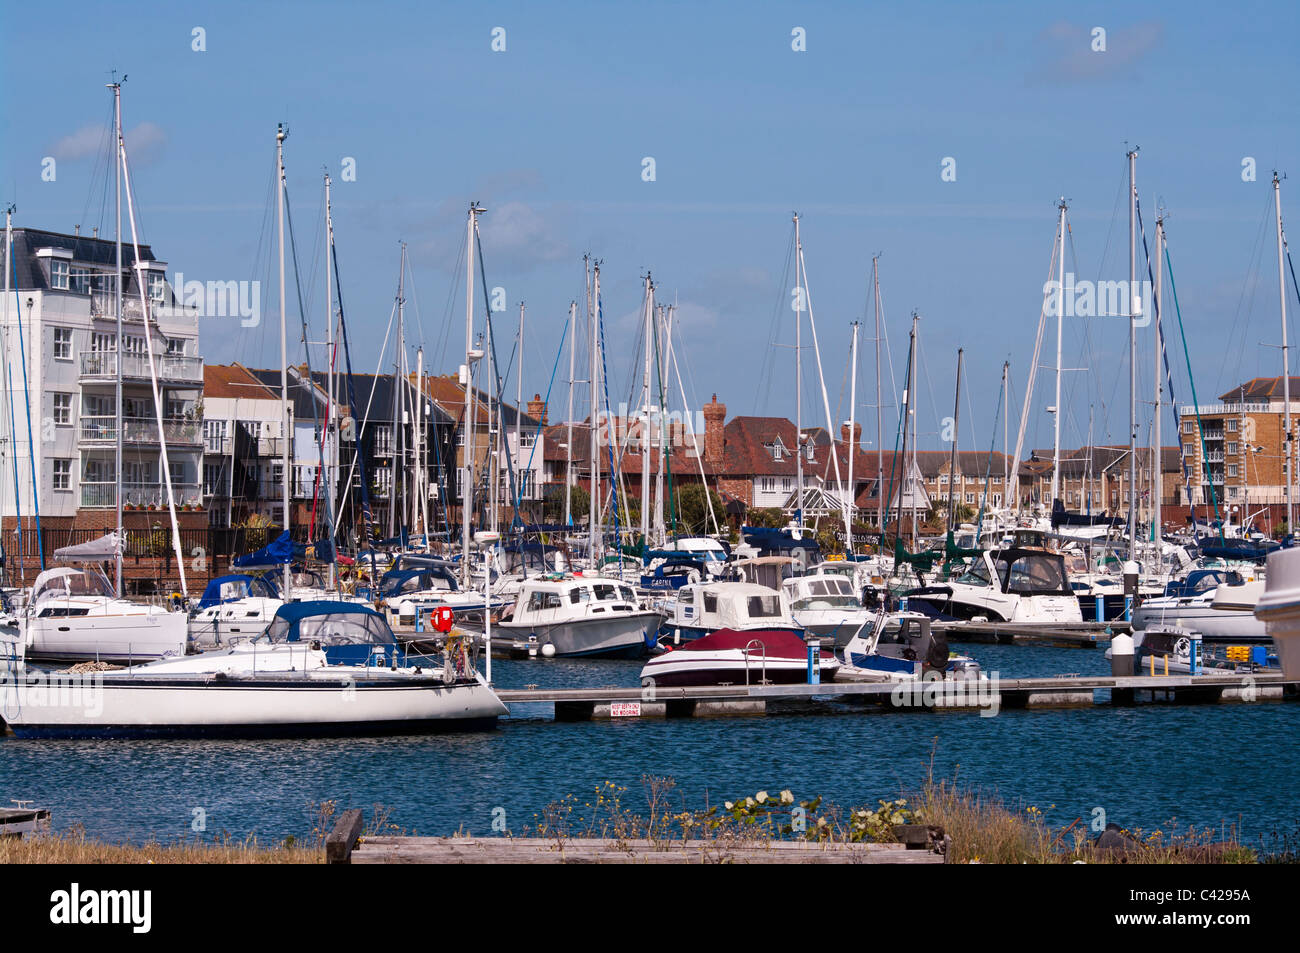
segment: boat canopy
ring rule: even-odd
[[[285,603],[280,607],[266,632],[266,639],[272,643],[314,641],[326,645],[369,644],[390,644],[396,641],[389,625],[380,614],[365,605],[332,600]]]
[[[33,583],[31,600],[33,604],[47,597],[84,596],[100,596],[113,599],[115,594],[112,586],[102,574],[96,570],[89,571],[67,567],[58,567],[41,572]]]
[[[266,579],[242,574],[233,574],[214,578],[207,585],[198,606],[200,610],[223,603],[248,597],[277,598],[277,592]]]
[[[115,559],[121,549],[119,538],[115,531],[94,540],[79,544],[62,547],[55,550],[54,558],[58,560],[75,561],[99,561]]]
[[[732,650],[748,651],[754,657],[756,664],[761,657],[802,660],[806,658],[808,649],[804,639],[790,630],[774,629],[751,629],[743,631],[727,628],[723,628],[695,640],[689,641],[673,651],[714,652]]]
[[[391,598],[402,594],[430,590],[454,592],[459,589],[455,576],[448,568],[441,566],[432,566],[427,568],[390,570],[382,577],[378,586],[378,595],[382,598]]]

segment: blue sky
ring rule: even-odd
[[[335,223],[356,368],[373,371],[395,293],[399,240],[408,242],[414,285],[408,292],[408,335],[435,370],[454,370],[463,348],[463,276],[457,269],[468,201],[481,200],[489,285],[505,287],[509,306],[496,333],[508,351],[520,299],[529,307],[524,389],[545,392],[569,300],[581,293],[583,252],[602,257],[612,402],[630,389],[642,273],[652,270],[663,301],[678,301],[682,371],[694,410],[716,392],[732,413],[794,413],[792,311],[782,277],[798,209],[832,415],[846,419],[849,322],[870,317],[870,257],[878,252],[895,379],[901,388],[910,311],[922,314],[918,409],[921,446],[935,448],[951,403],[957,346],[967,349],[962,449],[988,448],[1003,360],[1012,362],[1014,442],[1054,234],[1058,196],[1069,201],[1077,274],[1090,279],[1128,277],[1124,142],[1139,145],[1138,184],[1148,228],[1163,203],[1197,391],[1203,402],[1251,376],[1280,373],[1278,300],[1269,170],[1297,173],[1283,184],[1283,218],[1300,217],[1295,4],[843,4],[215,4],[130,6],[66,3],[57,10],[6,3],[0,33],[10,39],[0,75],[4,149],[0,153],[0,198],[18,203],[17,223],[63,230],[112,227],[111,196],[103,188],[99,131],[109,116],[109,70],[127,73],[123,108],[145,241],[189,279],[262,280],[272,296],[261,328],[204,318],[200,347],[208,360],[278,365],[271,180],[276,122],[290,125],[285,158],[314,337],[323,336],[324,282],[319,263],[322,168],[333,174]],[[1065,443],[1083,443],[1092,417],[1097,441],[1127,441],[1126,326],[1122,318],[1069,323],[1065,337],[1067,375]],[[1029,416],[1027,446],[1051,445],[1050,374],[1042,372]],[[874,368],[868,352],[860,365],[858,414],[874,440]],[[806,421],[824,424],[811,350],[805,353]],[[1140,336],[1141,399],[1151,394],[1151,334]],[[1176,352],[1176,397],[1189,400],[1188,373]],[[42,157],[57,157],[57,181],[41,181]],[[1090,50],[1092,28],[1106,29],[1107,51]],[[956,159],[957,181],[940,181],[943,158]],[[341,181],[343,157],[356,158],[356,182]],[[1257,160],[1257,181],[1241,181],[1245,156]],[[655,182],[641,180],[644,156],[655,157]],[[491,50],[493,28],[505,28],[506,51]],[[806,52],[791,50],[793,28],[806,31]],[[194,28],[205,30],[206,51],[192,50]]]

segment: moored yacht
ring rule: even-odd
[[[187,637],[187,613],[117,598],[110,582],[98,569],[57,567],[38,574],[29,599],[18,615],[18,625],[26,644],[28,660],[73,661],[88,660],[137,662],[185,654]]]
[[[974,558],[965,573],[950,581],[909,590],[905,594],[909,606],[939,618],[1020,623],[1065,623],[1082,621],[1080,604],[1070,585],[1063,555],[1046,549],[1023,547],[1011,547],[984,553]]]
[[[655,642],[655,634],[663,617],[659,612],[642,608],[633,587],[617,579],[585,576],[554,579],[530,579],[522,582],[512,613],[496,627],[503,633],[518,640],[539,642],[541,653],[548,656],[641,657]]]
[[[865,626],[869,629],[875,618],[875,613],[864,608],[851,580],[842,575],[827,573],[793,577],[783,580],[782,589],[790,603],[793,619],[801,628],[818,636],[834,638],[837,649],[841,648]]]
[[[354,603],[326,601],[283,605],[264,635],[230,648],[89,675],[35,672],[0,683],[0,710],[18,737],[239,737],[374,734],[491,726],[507,709],[474,668],[463,645],[451,651],[441,667],[404,656],[382,615]]]
[[[740,631],[755,630],[785,630],[801,637],[803,630],[793,618],[786,595],[780,591],[754,583],[738,582],[715,582],[685,587],[679,590],[663,628],[665,641],[674,644],[699,638],[721,629]]]

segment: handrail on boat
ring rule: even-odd
[[[761,675],[760,684],[767,684],[765,664],[766,666],[766,652],[765,645],[760,639],[751,639],[742,650],[745,662],[746,682],[747,689],[750,685],[749,676],[749,660],[752,647],[757,646],[761,653]]]

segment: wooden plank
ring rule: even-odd
[[[362,810],[353,808],[343,812],[333,830],[326,838],[326,860],[328,864],[349,864],[361,831],[363,822]]]

